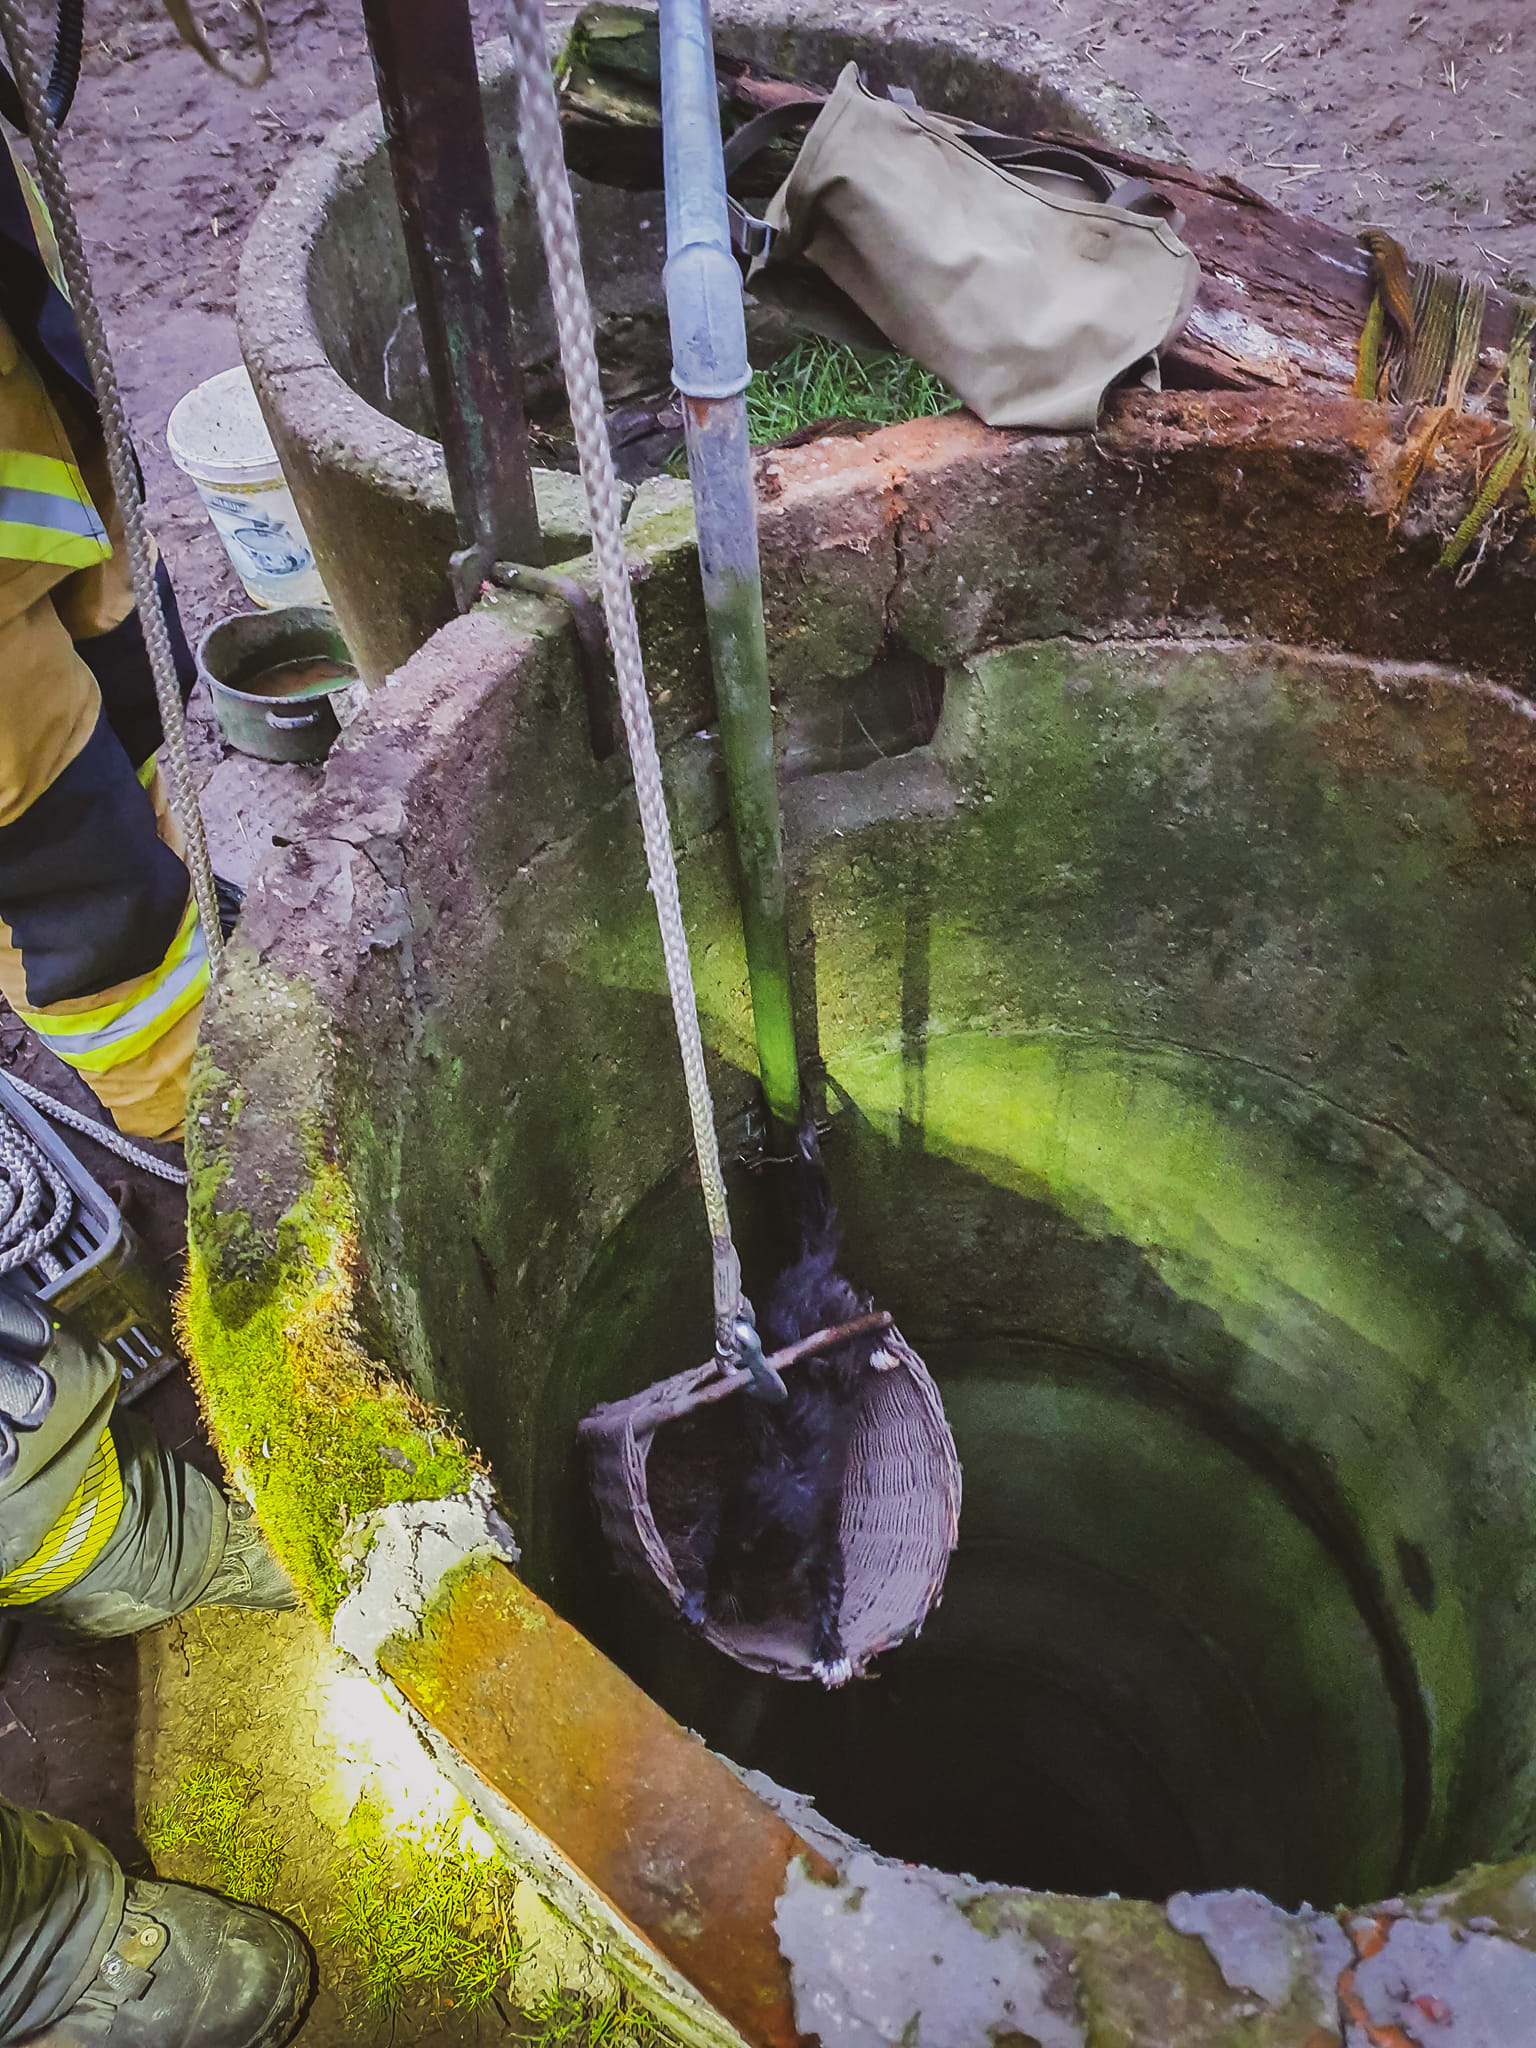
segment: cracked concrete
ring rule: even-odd
[[[1338,1977],[1353,1957],[1350,1941],[1333,1917],[1306,1909],[1290,1914],[1262,1894],[1247,1889],[1199,1894],[1179,1893],[1168,1899],[1167,1918],[1177,1932],[1202,1939],[1230,1989],[1251,1992],[1266,2005],[1278,2008],[1288,2003],[1301,1990],[1315,1995],[1319,2025],[1333,2015]]]
[[[1345,2048],[1457,2048],[1514,2048],[1536,2024],[1536,1952],[1496,1931],[1475,1931],[1452,1920],[1381,1913],[1350,1916],[1347,1923],[1359,1960],[1340,1980],[1341,2002],[1346,2019]]]

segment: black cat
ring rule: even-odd
[[[808,1610],[813,1618],[813,1674],[830,1687],[844,1683],[853,1675],[838,1626],[845,1586],[840,1520],[842,1494],[861,1387],[882,1334],[877,1332],[808,1356],[784,1371],[788,1400],[776,1406],[743,1394],[733,1403],[746,1436],[746,1477],[722,1504],[702,1608],[716,1623],[763,1623]],[[812,1121],[801,1129],[793,1167],[792,1202],[801,1237],[800,1257],[775,1281],[763,1317],[764,1346],[770,1352],[818,1331],[868,1313],[871,1303],[836,1270],[839,1228]]]

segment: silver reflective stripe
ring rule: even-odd
[[[93,506],[63,495],[16,487],[0,486],[0,522],[33,526],[92,539],[105,538],[105,529]]]
[[[87,1072],[104,1072],[144,1049],[188,1011],[208,982],[209,964],[206,942],[194,910],[189,910],[188,919],[171,950],[170,960],[150,977],[149,986],[114,1015],[94,1024],[87,1021],[92,1013],[52,1013],[19,1007],[17,1011],[57,1056]]]

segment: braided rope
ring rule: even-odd
[[[606,425],[590,306],[549,61],[543,0],[508,0],[508,26],[520,92],[520,149],[539,218],[574,433],[588,505],[593,547],[611,645],[687,1094],[693,1140],[713,1249],[717,1349],[723,1357],[737,1352],[736,1319],[751,1310],[741,1295],[740,1263],[733,1245],[659,760],[620,522],[620,498]]]
[[[7,1076],[10,1086],[51,1119],[83,1133],[107,1150],[128,1163],[173,1185],[187,1186],[191,1178],[187,1170],[159,1158],[138,1146],[114,1128],[59,1101],[44,1091],[12,1074]]]
[[[62,1278],[65,1268],[50,1248],[69,1225],[74,1205],[71,1189],[46,1155],[11,1118],[0,1112],[0,1275],[36,1261],[50,1281]]]
[[[124,525],[132,586],[153,674],[168,759],[171,801],[186,849],[185,856],[213,974],[218,972],[223,946],[212,870],[187,748],[185,722],[169,639],[156,588],[153,552],[142,509],[128,425],[69,190],[56,130],[46,111],[43,82],[33,55],[22,0],[0,0],[0,30],[25,110],[39,176],[97,398],[112,485]]]

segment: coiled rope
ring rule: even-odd
[[[694,1146],[712,1246],[717,1354],[723,1364],[761,1360],[750,1305],[742,1293],[740,1261],[733,1243],[655,735],[621,528],[621,503],[606,424],[591,313],[548,53],[543,0],[508,0],[508,28],[519,86],[520,149],[539,219],[574,434],[588,506],[593,548],[614,662],[686,1091]]]
[[[173,1185],[189,1185],[190,1176],[187,1170],[146,1151],[114,1128],[58,1100],[41,1089],[9,1073],[6,1077],[11,1087],[52,1120],[81,1132],[126,1162]]]
[[[75,1211],[75,1195],[60,1170],[17,1120],[0,1107],[0,1275],[35,1261],[49,1281],[61,1279],[67,1270],[51,1248],[68,1230]],[[188,1172],[143,1150],[114,1129],[66,1105],[16,1075],[5,1076],[10,1087],[52,1119],[79,1130],[128,1163],[174,1185],[187,1185]]]
[[[73,1194],[62,1176],[36,1143],[8,1116],[0,1112],[0,1275],[35,1261],[50,1281],[61,1278],[66,1270],[51,1248],[70,1223],[74,1206]]]
[[[32,51],[22,0],[0,0],[0,32],[25,111],[40,183],[48,207],[73,310],[96,393],[111,481],[124,527],[132,588],[151,665],[164,735],[171,803],[181,835],[212,973],[217,974],[223,952],[213,873],[187,750],[185,719],[170,644],[156,586],[153,551],[139,496],[139,481],[128,425],[67,182],[56,129],[48,113],[44,85]]]

